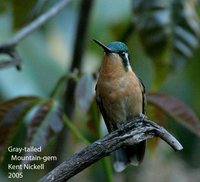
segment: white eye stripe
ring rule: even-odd
[[[121,55],[123,57],[128,61],[129,61],[129,54],[126,52],[122,52]]]
[[[128,53],[124,53],[125,58],[128,60],[129,60],[129,54]]]

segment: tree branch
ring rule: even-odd
[[[86,40],[87,36],[88,26],[93,3],[95,1],[91,0],[82,0],[80,5],[79,20],[78,18],[76,33],[74,47],[71,65],[69,71],[72,72],[78,70],[80,71],[84,53]],[[70,118],[68,119],[72,119],[74,111],[75,104],[74,101],[74,95],[75,91],[76,83],[73,79],[67,79],[66,88],[64,95],[64,108],[66,115]],[[67,137],[68,133],[66,129],[64,127],[64,129],[60,134],[57,140],[57,142],[54,153],[58,154],[59,153],[57,152],[62,153],[63,149],[63,145],[67,145],[68,141],[67,142]],[[66,138],[66,140],[63,140],[63,138]]]
[[[76,31],[76,36],[73,53],[72,63],[70,69],[71,73],[72,72],[76,69],[80,71],[83,58],[83,54],[85,49],[86,36],[87,34],[90,15],[92,7],[94,1],[92,0],[82,0],[80,10],[79,18]],[[65,95],[65,111],[67,115],[71,118],[73,114],[74,106],[74,91],[76,84],[73,80],[68,80],[67,85],[67,87]]]
[[[29,24],[21,29],[14,35],[7,40],[7,41],[0,43],[0,53],[2,53],[10,55],[9,53],[15,51],[13,52],[17,52],[15,50],[16,45],[23,39],[33,32],[48,21],[50,19],[57,15],[58,13],[62,11],[69,2],[71,2],[71,0],[63,0],[59,2],[56,5],[51,8],[46,12],[33,21]],[[5,61],[7,62],[0,63],[0,68],[6,67],[16,65],[15,63],[18,58],[19,57],[14,57],[9,61]],[[14,61],[14,64],[10,63],[10,62]],[[20,61],[19,61],[20,63],[22,62]],[[18,55],[17,53],[16,55]]]
[[[112,152],[118,149],[124,145],[133,145],[138,143],[149,138],[159,137],[169,144],[175,151],[181,150],[183,149],[182,145],[178,142],[176,138],[174,137],[167,131],[162,127],[151,121],[145,118],[138,117],[132,120],[123,126],[119,129],[107,135],[103,138],[93,143],[78,153],[74,154],[71,158],[65,161],[42,178],[38,182],[61,182],[65,181],[69,179],[81,171],[102,158],[109,155]]]
[[[17,69],[18,70],[22,69],[21,68],[20,66],[22,61],[21,58],[15,48],[6,50],[5,51],[4,53],[7,53],[9,55],[10,59],[11,60],[1,60],[0,65],[0,70],[1,68],[14,67],[14,65]]]
[[[46,12],[33,21],[31,23],[24,27],[20,30],[13,36],[5,42],[1,43],[0,46],[0,51],[6,49],[8,49],[10,47],[16,46],[16,44],[24,38],[28,36],[31,33],[44,24],[51,18],[57,15],[71,0],[63,0],[59,2],[56,5],[51,8]]]

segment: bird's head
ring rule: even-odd
[[[115,55],[115,59],[113,59],[111,60],[118,61],[122,61],[123,64],[125,69],[126,69],[127,71],[130,66],[129,60],[130,58],[128,51],[128,49],[127,45],[122,42],[117,41],[109,43],[106,47],[104,44],[97,40],[94,40],[95,42],[103,48],[106,54],[106,56],[111,56],[113,54]]]

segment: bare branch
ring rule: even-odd
[[[2,53],[9,54],[10,50],[12,53],[14,49],[15,50],[16,45],[23,39],[33,32],[41,26],[47,22],[47,21],[55,16],[65,8],[71,0],[63,0],[61,1],[60,1],[46,12],[33,21],[31,23],[24,27],[20,30],[14,35],[7,40],[7,41],[0,43],[0,53]],[[19,58],[13,57],[14,58],[9,61],[8,61],[1,63],[1,68],[15,65],[17,59]]]
[[[50,19],[58,14],[71,0],[63,0],[59,2],[54,6],[46,12],[33,21],[31,23],[24,27],[20,30],[13,36],[5,42],[0,44],[0,52],[3,49],[7,49],[8,47],[12,47],[14,46],[20,41],[24,38],[28,36],[31,33],[44,24]]]
[[[89,26],[88,26],[90,18],[90,14],[92,9],[92,6],[94,1],[92,0],[82,0],[80,10],[79,18],[77,26],[75,43],[74,46],[72,62],[70,69],[70,70],[72,73],[75,69],[80,70],[81,68],[82,61],[83,55],[85,48],[86,37],[88,29]],[[67,84],[67,87],[65,95],[65,100],[67,101],[65,104],[65,110],[66,114],[70,117],[73,115],[74,103],[74,91],[76,83],[72,80],[69,80]]]
[[[11,59],[9,60],[1,60],[0,65],[0,69],[10,67],[16,67],[18,71],[19,70],[22,68],[20,66],[22,61],[21,58],[18,53],[15,49],[9,49],[6,53],[8,54]]]
[[[84,51],[86,50],[85,46],[86,44],[88,28],[89,28],[90,14],[91,14],[92,6],[94,2],[94,0],[81,0],[79,16],[77,24],[74,46],[74,47],[71,64],[70,69],[71,72],[74,72],[76,70],[80,71],[82,63]],[[66,88],[64,95],[64,101],[65,99],[64,105],[64,109],[66,114],[70,119],[73,117],[74,109],[74,95],[75,91],[76,83],[73,79],[68,79],[66,85],[67,90]],[[62,145],[67,145],[68,141],[67,142],[68,137],[65,135],[69,135],[65,128],[57,139],[57,142],[54,153],[59,154],[57,153],[62,153],[63,149]],[[66,140],[61,139],[64,137]],[[58,159],[57,163],[59,163]],[[57,166],[55,162],[54,164]]]
[[[42,178],[38,182],[61,182],[65,181],[69,179],[81,171],[102,158],[109,155],[112,152],[127,144],[132,145],[136,144],[140,142],[149,138],[155,137],[159,137],[168,143],[175,151],[183,149],[182,145],[178,142],[176,138],[174,137],[167,131],[162,127],[151,121],[145,118],[139,118],[139,117],[132,120],[123,126],[119,129],[109,134],[103,138],[93,143],[78,153],[74,154],[71,158],[65,161]]]

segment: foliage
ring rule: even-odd
[[[177,0],[176,1],[154,0],[152,1],[139,0],[133,1],[134,19],[134,23],[137,25],[136,28],[139,34],[140,39],[145,51],[152,59],[154,64],[156,77],[157,84],[163,81],[169,73],[176,70],[180,70],[183,65],[192,58],[194,52],[198,46],[198,38],[200,33],[199,18],[195,9],[198,2],[194,0],[190,1],[185,0],[181,1]]]
[[[143,59],[145,64],[149,58],[151,60],[150,64],[154,74],[153,81],[147,89],[148,116],[160,124],[167,127],[166,123],[170,120],[164,116],[169,116],[172,120],[178,123],[198,136],[200,135],[200,128],[199,113],[192,110],[200,107],[198,100],[200,99],[199,94],[193,94],[195,88],[200,89],[197,83],[199,79],[198,71],[199,62],[195,61],[200,57],[199,53],[194,51],[199,50],[199,36],[200,30],[197,4],[199,5],[198,1],[180,0],[169,1],[161,0],[146,1],[144,0],[133,0],[132,5],[133,10],[129,15],[119,14],[120,5],[114,6],[111,12],[102,13],[106,8],[104,3],[98,10],[102,2],[98,2],[96,12],[100,11],[102,16],[91,16],[91,31],[89,28],[89,35],[84,35],[89,41],[89,51],[84,47],[87,59],[81,56],[79,62],[76,59],[69,70],[71,57],[81,52],[72,52],[72,46],[77,35],[74,29],[77,16],[77,10],[80,4],[76,3],[70,6],[59,18],[54,20],[38,31],[23,42],[18,42],[19,46],[16,50],[24,61],[22,67],[21,73],[14,70],[8,70],[4,63],[0,60],[0,67],[5,69],[1,70],[0,79],[1,90],[0,95],[2,102],[0,106],[0,158],[2,162],[6,155],[7,147],[14,142],[15,137],[22,129],[22,124],[26,124],[26,134],[24,146],[40,146],[44,149],[50,146],[50,141],[58,136],[62,136],[62,131],[70,130],[73,137],[68,136],[62,140],[66,140],[67,146],[73,146],[73,152],[75,152],[75,145],[82,144],[86,145],[100,137],[103,132],[100,115],[95,100],[95,86],[96,76],[91,73],[98,72],[100,57],[101,53],[96,50],[92,42],[92,38],[107,39],[103,42],[109,41],[113,39],[126,39],[131,48],[136,42],[136,47],[142,48],[136,55],[136,59]],[[5,32],[0,28],[0,40],[11,35],[9,33],[24,26],[41,13],[48,5],[45,1],[41,3],[33,1],[28,2],[27,8],[16,5],[20,0],[4,2],[0,8],[0,13],[4,13],[10,11],[10,6],[13,7],[12,15],[13,25],[6,15],[6,22],[0,22],[9,31]],[[110,181],[114,180],[111,168],[111,163],[107,159],[103,161],[106,177],[97,165],[92,169],[95,174],[99,173],[100,179]],[[175,86],[183,84],[181,92],[177,93],[169,80],[175,79],[180,75],[180,80],[185,79],[181,82],[175,82]],[[75,107],[64,98],[69,93],[74,92]],[[81,69],[74,73],[74,67],[77,63],[83,66]],[[75,88],[73,91],[68,83],[71,80],[75,81]],[[138,74],[149,76],[150,69]],[[188,73],[194,77],[186,79],[183,75]],[[60,141],[55,140],[53,145],[57,146]],[[84,39],[80,40],[79,45],[84,44]],[[66,112],[69,107],[74,113]],[[190,67],[193,62],[198,66]],[[152,148],[158,147],[158,141]],[[129,24],[127,32],[124,27]],[[33,155],[30,153],[25,153],[22,155]],[[138,64],[143,68],[147,65]],[[190,72],[185,71],[189,66]],[[56,83],[52,90],[52,83]],[[79,141],[73,139],[69,141],[69,138],[75,138]],[[65,152],[57,151],[61,155]],[[174,95],[183,95],[181,98]],[[77,119],[80,114],[82,119]],[[114,7],[118,7],[116,13]],[[194,84],[192,78],[196,79]],[[113,12],[116,16],[111,16]],[[120,19],[120,15],[125,17]],[[80,124],[76,121],[84,122]],[[50,153],[54,151],[50,148]],[[37,12],[35,7],[39,8]]]
[[[4,103],[0,106],[0,116],[1,124],[0,131],[1,135],[0,148],[0,157],[1,161],[2,161],[4,154],[7,149],[7,145],[8,146],[19,128],[20,124],[23,122],[23,118],[29,110],[37,104],[40,100],[39,98],[32,96],[27,96],[25,97],[21,97],[14,99],[8,101]]]
[[[187,106],[182,102],[179,100],[173,97],[163,93],[160,93],[156,92],[158,93],[148,93],[147,97],[148,103],[153,105],[158,108],[161,109],[163,114],[166,114],[173,118],[175,121],[179,121],[181,124],[185,125],[186,128],[190,129],[190,130],[198,135],[200,135],[200,127],[199,120],[195,113],[192,110],[192,109]]]

